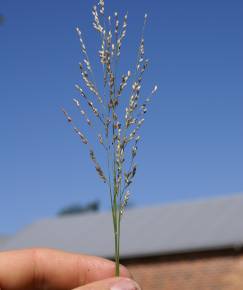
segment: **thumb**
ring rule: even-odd
[[[133,280],[128,278],[122,278],[118,277],[120,278],[111,278],[95,282],[73,289],[74,290],[141,290],[140,286]]]

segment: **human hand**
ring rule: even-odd
[[[0,290],[32,290],[36,289],[41,290],[67,290],[71,289],[80,290],[138,290],[140,289],[137,283],[131,280],[131,276],[126,268],[121,265],[121,277],[114,278],[115,265],[111,261],[97,257],[70,253],[49,249],[27,249],[14,251],[0,252]]]

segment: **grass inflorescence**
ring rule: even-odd
[[[100,47],[98,53],[99,61],[102,67],[102,80],[103,84],[102,93],[98,88],[95,77],[81,30],[77,26],[76,30],[80,43],[83,61],[79,64],[83,85],[76,84],[75,86],[81,98],[74,98],[73,101],[81,115],[83,122],[93,131],[97,137],[97,142],[103,147],[106,161],[102,166],[99,162],[94,149],[87,137],[75,124],[71,116],[63,108],[63,113],[84,145],[88,148],[90,158],[93,163],[97,173],[100,178],[108,187],[112,213],[115,247],[115,258],[116,266],[115,275],[119,277],[120,241],[120,230],[121,220],[128,202],[130,194],[129,188],[133,181],[137,171],[137,166],[135,162],[140,138],[139,131],[144,122],[144,116],[147,111],[151,98],[157,91],[156,84],[148,97],[144,98],[140,97],[143,78],[148,66],[149,62],[145,55],[145,50],[144,31],[147,20],[147,14],[145,14],[137,56],[135,69],[133,73],[129,70],[120,77],[118,77],[117,70],[121,54],[121,50],[123,42],[126,37],[127,29],[128,14],[125,14],[120,24],[117,11],[113,16],[105,16],[105,5],[104,0],[99,0],[98,5],[93,7],[92,11],[93,19],[93,27],[98,34],[100,39]],[[125,89],[130,83],[131,89],[127,99],[124,96]],[[124,113],[121,113],[121,104],[126,101],[125,109]],[[96,127],[97,122],[100,125]],[[88,117],[92,114],[92,118]]]

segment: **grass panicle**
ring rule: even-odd
[[[141,97],[141,91],[143,83],[143,77],[148,67],[149,61],[146,57],[144,34],[147,21],[147,14],[145,14],[144,19],[134,72],[129,70],[120,77],[118,73],[119,62],[123,43],[126,37],[128,24],[128,13],[126,13],[120,22],[118,12],[114,13],[113,17],[105,15],[105,0],[99,0],[92,10],[93,20],[93,27],[98,34],[101,42],[98,52],[98,58],[102,68],[102,76],[103,86],[102,91],[98,89],[94,74],[87,50],[81,30],[77,26],[76,31],[80,42],[81,52],[84,59],[79,64],[81,75],[82,85],[76,84],[75,87],[82,98],[74,97],[73,102],[82,116],[83,121],[95,134],[97,143],[101,145],[104,149],[106,162],[102,165],[98,162],[98,158],[93,148],[84,133],[76,126],[66,110],[63,109],[63,113],[75,132],[79,137],[82,143],[87,146],[90,158],[100,179],[107,185],[110,198],[114,232],[115,260],[116,264],[115,275],[119,276],[120,271],[119,267],[120,253],[120,232],[121,220],[129,200],[130,196],[129,188],[133,182],[137,171],[137,165],[135,164],[140,138],[139,132],[145,120],[144,116],[147,111],[152,97],[157,92],[157,85],[155,85],[148,97]],[[130,85],[131,87],[130,95],[125,88]],[[122,108],[126,109],[122,114]],[[125,103],[125,108],[121,105]],[[87,115],[91,115],[92,119]]]

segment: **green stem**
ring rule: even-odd
[[[120,211],[119,207],[117,203],[117,192],[116,186],[114,191],[113,209],[113,221],[115,246],[115,276],[119,276],[120,274],[120,255],[119,257],[120,251]]]
[[[118,277],[120,273],[119,273],[120,257],[120,224],[121,216],[120,209],[119,207],[118,216],[118,228],[117,226],[118,239],[117,244],[118,242],[117,249],[118,253],[117,254],[118,260],[117,258],[118,272]]]

